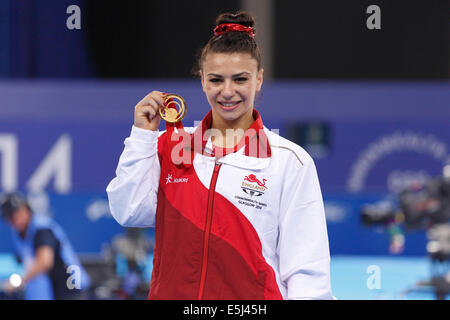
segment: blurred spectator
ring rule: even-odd
[[[24,273],[18,282],[5,284],[6,291],[10,292],[22,289],[24,290],[24,298],[28,300],[41,300],[54,299],[59,300],[82,299],[85,295],[90,282],[89,277],[80,263],[70,243],[61,227],[55,222],[47,217],[34,214],[28,201],[20,193],[12,193],[6,195],[1,202],[1,210],[2,216],[11,228],[13,241],[17,258],[24,266]]]

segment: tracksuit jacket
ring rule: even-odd
[[[111,212],[120,225],[134,227],[155,227],[155,245],[149,299],[242,299],[251,300],[274,299],[332,299],[329,268],[330,260],[326,222],[322,197],[314,161],[301,147],[269,130],[263,125],[260,115],[253,110],[254,122],[240,142],[234,148],[224,149],[213,147],[209,130],[212,120],[211,110],[197,127],[184,128],[184,138],[171,143],[169,131],[160,132],[141,129],[133,126],[118,164],[115,178],[106,186]],[[182,132],[174,129],[174,134]]]

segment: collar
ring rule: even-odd
[[[205,147],[210,137],[210,131],[212,123],[212,110],[209,111],[191,136],[191,149],[203,155],[219,158],[232,153],[235,153],[245,147],[243,154],[248,157],[263,158],[271,158],[271,151],[267,136],[264,131],[262,119],[257,110],[253,109],[253,118],[255,119],[251,126],[247,129],[239,142],[232,148],[224,148],[213,146],[212,150]]]

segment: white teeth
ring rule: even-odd
[[[237,103],[221,103],[222,105],[228,107],[233,106]]]

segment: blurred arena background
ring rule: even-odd
[[[51,216],[63,226],[93,281],[92,299],[145,299],[152,269],[153,229],[124,229],[110,216],[105,188],[114,175],[118,159],[133,122],[133,108],[140,99],[154,89],[177,93],[186,99],[189,109],[183,125],[190,126],[201,120],[209,107],[198,80],[191,73],[197,51],[210,37],[215,17],[221,12],[247,10],[257,18],[256,38],[262,48],[265,70],[265,82],[257,106],[267,127],[303,146],[315,159],[325,201],[331,256],[332,293],[339,299],[447,299],[450,285],[450,233],[448,229],[450,193],[443,172],[450,163],[450,2],[446,0],[397,1],[357,0],[277,1],[273,0],[189,1],[164,0],[119,2],[70,0],[0,0],[0,193],[19,190],[27,194],[36,213]],[[15,261],[8,228],[2,220],[0,224],[0,282],[21,271],[21,265]],[[372,5],[379,7],[380,28],[370,28],[374,12],[366,10]],[[1,293],[0,298],[13,298]],[[138,280],[129,276],[133,271]]]

